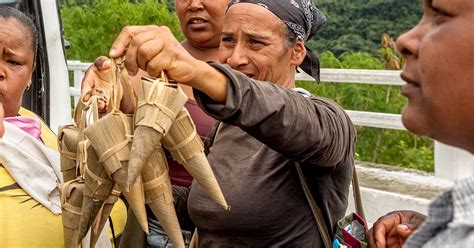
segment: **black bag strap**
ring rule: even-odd
[[[359,184],[358,178],[355,166],[354,165],[353,172],[352,187],[356,213],[365,221],[366,220],[362,202]],[[365,231],[367,232],[367,226]]]
[[[309,204],[317,225],[317,227],[325,245],[325,247],[330,248],[332,247],[332,242],[331,238],[329,234],[328,228],[324,220],[322,213],[320,209],[317,205],[314,199],[308,186],[300,164],[296,161],[296,167],[299,177],[301,183],[306,197]],[[354,165],[353,171],[352,186],[353,190],[353,194],[356,211],[357,214],[365,220],[365,216],[361,199],[359,184],[355,167]]]
[[[205,154],[208,155],[209,151],[209,150],[213,145],[218,132],[221,128],[223,124],[223,122],[216,120],[208,134],[204,142],[204,146]]]
[[[321,237],[322,237],[324,244],[326,248],[330,248],[332,247],[332,243],[327,226],[324,220],[322,213],[320,209],[317,205],[306,182],[306,180],[302,171],[301,165],[298,163],[296,163],[296,167],[299,177],[302,186],[306,197],[309,204],[314,217],[318,229]]]

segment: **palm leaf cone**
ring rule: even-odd
[[[99,159],[95,151],[91,145],[87,149],[87,161],[84,174],[85,182],[84,195],[81,220],[80,224],[79,241],[83,239],[97,216],[105,201],[111,194],[114,187],[115,183],[108,175],[103,165],[99,161]],[[93,236],[91,236],[92,241]]]
[[[164,230],[173,243],[173,247],[185,247],[181,230],[174,206],[172,188],[168,172],[166,159],[161,145],[156,147],[146,162],[141,174],[145,191],[145,202],[148,204],[159,221]]]
[[[180,87],[176,84],[171,84],[167,83],[166,75],[162,74],[162,78],[156,79],[142,78],[138,92],[138,99],[137,110],[135,114],[135,124],[136,128],[134,132],[134,137],[130,156],[128,174],[128,180],[127,182],[130,186],[140,174],[143,167],[156,146],[160,144],[162,136],[167,133],[177,115],[187,101],[187,97]]]
[[[111,213],[115,203],[117,202],[120,194],[120,190],[116,184],[112,192],[109,196],[105,201],[98,215],[92,225],[91,232],[90,242],[90,246],[91,248],[95,247],[96,244],[105,225],[106,224]]]
[[[115,109],[84,130],[85,135],[90,141],[96,152],[99,157],[99,161],[104,165],[105,169],[114,182],[118,184],[142,228],[147,234],[149,233],[144,202],[143,186],[141,184],[141,179],[139,185],[137,182],[133,184],[129,191],[127,187],[128,169],[127,170],[131,144],[132,118]]]
[[[162,143],[176,161],[183,165],[185,169],[189,172],[206,191],[211,198],[225,209],[229,209],[229,208],[212,170],[204,153],[203,143],[197,133],[196,128],[187,110],[183,108],[174,122],[167,135],[163,138]]]
[[[76,158],[77,150],[77,145],[79,141],[80,132],[80,128],[74,125],[67,125],[59,128],[58,137],[58,147],[60,154],[60,162],[61,170],[63,177],[63,181],[66,182],[76,179],[77,175],[76,163],[77,157]]]
[[[124,192],[122,191],[129,205],[133,212],[143,231],[147,234],[149,234],[149,230],[145,206],[144,191],[141,176],[139,176],[131,186],[128,192]],[[120,179],[122,181],[116,181],[119,186],[122,185],[122,190],[126,185],[127,176],[126,178],[127,173],[126,171]]]
[[[79,233],[79,226],[81,215],[81,210],[83,201],[83,197],[84,183],[81,178],[77,178],[63,184],[61,193],[62,219],[63,225],[64,247],[67,248],[77,248],[79,243],[78,241]]]

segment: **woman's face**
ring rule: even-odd
[[[424,14],[420,22],[413,29],[399,37],[397,41],[397,48],[407,60],[406,67],[401,76],[407,83],[402,89],[402,94],[408,97],[408,103],[403,112],[402,116],[403,122],[407,129],[417,134],[429,136],[443,142],[474,152],[474,120],[474,0],[424,0]]]
[[[21,105],[22,96],[27,85],[30,82],[34,63],[34,52],[30,32],[23,24],[12,18],[5,19],[0,17],[0,101],[3,105],[5,113],[5,117],[16,116]]]
[[[290,45],[287,39],[284,35],[285,25],[279,18],[270,11],[256,4],[246,3],[240,3],[231,6],[225,16],[225,22],[221,37],[221,42],[219,50],[219,62],[228,64],[234,69],[239,71],[254,79],[265,81],[269,81],[285,87],[292,87],[296,66],[300,64],[306,54],[302,42],[298,41],[296,45]]]
[[[175,0],[176,11],[179,19],[181,28],[188,42],[195,47],[200,48],[214,48],[219,46],[220,36],[224,21],[225,11],[230,0]]]

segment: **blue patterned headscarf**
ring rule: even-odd
[[[229,5],[229,7],[235,4],[242,3],[252,3],[263,7],[269,10],[285,23],[286,25],[301,41],[306,42],[326,23],[326,17],[314,4],[313,0],[233,0]],[[320,64],[317,58],[306,45],[307,54],[302,64],[298,66],[308,74],[315,78],[317,82],[320,82]]]

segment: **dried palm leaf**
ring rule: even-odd
[[[105,201],[97,217],[93,223],[93,225],[91,231],[90,246],[91,248],[95,247],[96,244],[104,227],[107,222],[110,215],[115,204],[118,200],[121,192],[120,191],[118,187],[115,187],[111,194],[109,196]]]
[[[175,247],[184,247],[184,242],[177,215],[174,207],[172,189],[170,179],[168,173],[168,169],[166,159],[163,151],[161,147],[156,147],[146,162],[142,172],[143,185],[145,190],[145,201],[150,207]]]
[[[84,182],[80,178],[63,183],[61,194],[62,218],[63,223],[64,243],[65,248],[77,248],[79,243],[78,239],[79,235],[79,225],[81,216],[82,208],[83,196]]]
[[[79,237],[81,241],[87,233],[93,222],[96,218],[106,199],[111,195],[115,182],[110,178],[102,164],[99,161],[99,159],[94,149],[90,145],[87,149],[87,164],[84,175],[85,181],[84,197],[81,220]]]
[[[163,135],[167,133],[177,115],[187,101],[187,97],[178,85],[168,83],[165,74],[162,72],[162,78],[154,80],[149,78],[142,78],[139,90],[137,110],[135,114],[135,124],[136,128],[134,132],[134,139],[131,151],[129,165],[129,173],[128,184],[132,184],[141,171],[145,163],[155,147],[159,144]]]
[[[183,108],[174,122],[167,135],[163,138],[162,142],[165,147],[171,154],[174,160],[180,163],[189,172],[206,191],[211,198],[225,209],[229,209],[225,199],[212,170],[204,153],[204,149],[203,144],[199,136],[197,135],[196,128],[187,110]]]
[[[75,125],[67,125],[59,128],[58,137],[58,145],[60,156],[60,160],[61,170],[63,177],[64,182],[67,182],[76,179],[77,175],[77,170],[76,166],[77,162],[77,148],[79,140],[80,128]]]

